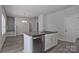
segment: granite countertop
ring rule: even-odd
[[[42,33],[49,34],[59,33],[56,31],[42,31]]]
[[[23,33],[28,35],[31,36],[39,36],[49,34],[59,33],[56,31],[41,31],[43,32],[38,33],[40,32],[33,32]]]
[[[29,32],[27,33],[23,33],[31,36],[36,36],[45,35],[45,33],[40,33],[42,32],[39,33],[33,32]]]

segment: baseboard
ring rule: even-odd
[[[58,40],[58,44],[62,43],[63,42],[64,43],[65,42],[74,44],[74,42],[65,41],[61,40]]]
[[[59,39],[58,42],[60,41],[65,42],[71,43],[75,43],[75,42],[63,40]]]

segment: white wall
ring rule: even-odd
[[[70,17],[65,19],[65,29],[66,27],[65,37],[66,41],[72,42],[76,42],[76,39],[79,38],[79,16],[75,15],[74,15]]]
[[[31,17],[29,18],[30,17],[22,18],[22,17],[15,17],[15,23],[16,23],[16,35],[20,35],[26,32],[37,32],[37,17]],[[22,23],[22,20],[27,20],[27,23]],[[30,29],[32,30],[30,31]],[[31,24],[29,25],[29,24]],[[31,26],[30,26],[31,25]],[[31,27],[31,28],[30,28]]]
[[[2,46],[2,42],[1,44],[2,40],[2,16],[1,18],[2,14],[2,7],[0,5],[0,50]]]
[[[47,20],[46,19],[46,15],[41,15],[39,16],[38,17],[39,28],[39,32],[44,31],[46,26],[46,24],[45,24]]]
[[[43,24],[44,26],[43,21],[43,15],[40,15],[38,18],[39,28],[39,32],[43,31],[44,29]]]
[[[58,37],[59,39],[63,39],[64,40],[65,27],[64,20],[66,20],[66,18],[71,16],[74,15],[78,15],[79,17],[79,7],[78,6],[74,6],[74,7],[69,8],[61,11],[59,12],[47,14],[47,19],[46,28],[45,26],[46,30],[53,31],[58,31]]]
[[[26,23],[22,23],[22,19],[23,20],[27,18],[15,17],[16,29],[16,35],[21,35],[25,32],[29,32],[29,26],[28,22]]]
[[[6,34],[6,17],[5,11],[3,7],[4,6],[0,6],[0,49],[1,49],[5,40]],[[4,30],[5,33],[3,35],[2,33],[2,14],[3,14],[5,21],[5,28],[3,28],[5,31]]]

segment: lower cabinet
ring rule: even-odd
[[[57,44],[56,34],[55,33],[53,34],[46,34],[45,37],[45,51],[51,48]]]

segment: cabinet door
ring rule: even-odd
[[[48,34],[46,35],[45,36],[45,51],[50,48],[51,42],[50,44],[51,39],[50,41],[50,35]]]
[[[46,35],[45,36],[45,51],[49,49],[57,44],[56,35],[54,34],[48,34]]]
[[[56,34],[54,33],[55,34],[51,34],[49,35],[50,39],[50,43],[49,48],[51,48],[57,44]]]
[[[56,45],[57,43],[56,34],[54,34],[51,36],[52,40],[51,38],[51,43],[52,47]]]

